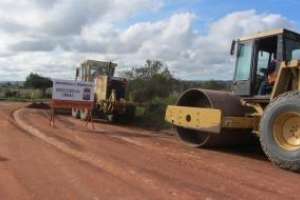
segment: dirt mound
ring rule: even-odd
[[[43,109],[50,109],[50,107],[48,103],[42,103],[44,102],[38,103],[34,103],[36,102],[32,103],[26,107],[28,107],[28,108]]]

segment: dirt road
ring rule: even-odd
[[[14,103],[1,103],[0,105],[0,199],[95,199],[210,199],[299,199],[300,175],[273,167],[260,150],[259,146],[235,149],[204,150],[188,148],[179,143],[174,137],[130,127],[115,126],[103,123],[96,123],[94,131],[85,127],[83,122],[67,116],[58,116],[55,128],[49,128],[48,114],[46,110],[24,109],[12,112],[25,105]],[[20,124],[25,130],[20,128]]]

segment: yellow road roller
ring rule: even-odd
[[[300,171],[300,59],[300,36],[298,33],[284,29],[280,29],[256,34],[252,36],[241,38],[232,42],[230,54],[236,57],[234,78],[232,84],[232,92],[227,92],[201,89],[201,88],[190,89],[184,92],[178,99],[177,104],[168,106],[165,117],[166,121],[174,125],[179,139],[189,146],[196,147],[214,147],[228,145],[237,145],[244,144],[250,141],[254,135],[259,136],[261,145],[265,153],[271,161],[279,167],[295,171]]]

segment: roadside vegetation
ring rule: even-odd
[[[159,61],[153,60],[147,60],[144,66],[133,67],[129,70],[121,72],[120,76],[128,79],[127,99],[132,102],[136,103],[137,106],[136,111],[136,119],[134,120],[134,124],[140,126],[157,130],[162,129],[166,129],[171,126],[164,121],[164,116],[167,105],[175,104],[178,97],[182,92],[189,88],[202,88],[220,90],[230,90],[231,81],[217,81],[213,80],[205,81],[187,81],[176,79],[165,64]],[[51,93],[52,81],[48,78],[34,73],[30,73],[24,82],[14,82],[0,83],[0,99],[19,101],[36,101],[51,99]]]
[[[0,86],[0,99],[6,100],[17,101],[34,101],[43,100],[51,98],[51,92],[52,82],[49,78],[43,77],[37,74],[31,73],[27,76],[25,82],[9,82],[1,83]]]
[[[127,98],[138,105],[137,108],[135,124],[145,127],[155,129],[163,129],[170,128],[170,125],[164,121],[164,116],[167,105],[175,104],[178,97],[182,92],[189,88],[193,88],[197,87],[201,88],[221,90],[229,90],[231,82],[229,81],[216,81],[212,80],[208,81],[183,81],[175,78],[166,65],[159,61],[147,60],[144,66],[140,67],[134,67],[128,71],[124,71],[121,75],[129,80]]]

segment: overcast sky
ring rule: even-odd
[[[54,78],[73,79],[75,67],[85,59],[111,60],[119,64],[118,71],[125,70],[133,66],[143,65],[146,59],[155,59],[163,61],[177,78],[193,80],[214,79],[231,79],[233,71],[232,64],[233,60],[229,55],[230,44],[232,39],[255,32],[277,28],[290,28],[297,31],[299,24],[298,8],[300,4],[297,0],[267,0],[263,1],[212,0],[90,0],[0,0],[0,81],[24,80],[31,71]]]

